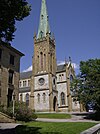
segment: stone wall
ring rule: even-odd
[[[0,62],[0,71],[1,69],[0,73],[1,71],[0,76],[0,84],[1,82],[0,89],[1,90],[0,97],[0,103],[6,106],[7,106],[10,101],[11,103],[13,93],[15,93],[15,100],[18,100],[19,84],[19,78],[20,62],[20,57],[24,55],[23,54],[8,44],[0,44],[0,49],[2,50]],[[9,90],[10,93],[9,93],[11,96],[8,103],[8,100],[8,88]],[[9,82],[9,76],[12,77],[12,82]],[[11,74],[8,72],[12,71],[13,73]],[[10,57],[12,56],[13,58]]]

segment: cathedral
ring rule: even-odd
[[[79,102],[75,101],[74,100],[72,93],[70,89],[70,83],[73,79],[75,76],[74,68],[72,65],[70,59],[67,63],[65,60],[65,64],[61,65],[57,65],[56,60],[56,46],[55,39],[50,30],[48,12],[47,14],[46,0],[42,0],[41,7],[40,16],[40,20],[39,24],[38,33],[34,35],[34,52],[32,62],[32,71],[27,72],[23,72],[20,74],[19,89],[19,101],[27,102],[25,103],[32,109],[33,109],[38,112],[38,111],[45,112],[54,112],[52,111],[61,112],[65,112],[78,111],[80,110],[80,106]]]

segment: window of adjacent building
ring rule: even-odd
[[[14,56],[12,55],[10,55],[10,64],[13,65],[14,65]]]
[[[29,106],[29,94],[27,92],[26,97],[26,105]]]
[[[40,103],[40,94],[37,95],[38,103]]]
[[[62,91],[61,96],[61,105],[65,105],[65,95]]]
[[[11,84],[13,84],[13,75],[14,73],[11,69],[9,72],[9,78],[8,82]]]
[[[46,100],[46,95],[47,94],[43,93],[43,102],[47,101]]]
[[[0,60],[2,56],[2,49],[0,49]]]

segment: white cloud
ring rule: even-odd
[[[79,65],[75,63],[72,63],[72,65],[74,68],[75,69],[79,69]]]
[[[32,65],[25,70],[22,71],[24,72],[32,71],[32,70]]]
[[[79,69],[79,65],[75,63],[72,63],[72,65],[74,68],[75,69]],[[61,65],[65,64],[65,61],[57,61],[57,65]]]
[[[57,65],[61,65],[65,64],[65,61],[57,61]]]

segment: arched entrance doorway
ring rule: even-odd
[[[53,100],[53,110],[56,111],[57,109],[57,100],[56,95]]]

